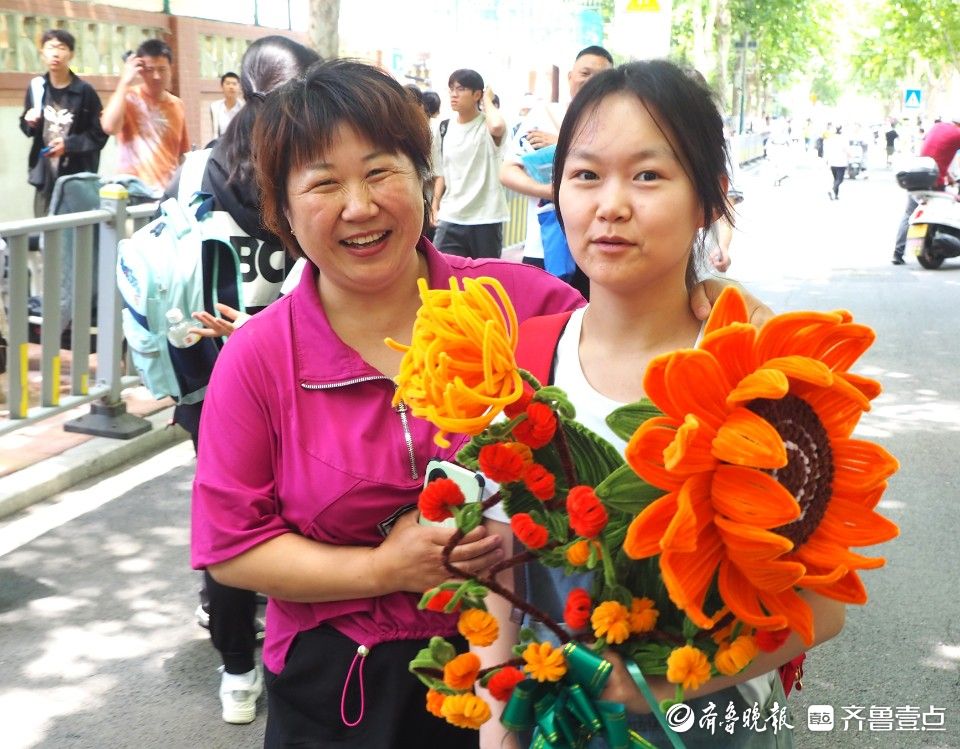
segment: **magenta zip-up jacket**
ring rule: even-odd
[[[383,540],[378,525],[404,506],[416,504],[429,458],[453,459],[463,440],[455,440],[448,450],[441,450],[432,442],[436,428],[391,404],[395,383],[368,364],[331,329],[320,302],[316,268],[309,265],[296,289],[249,320],[222,350],[206,393],[192,505],[192,563],[195,569],[225,561],[283,533],[297,533],[327,544],[374,547]],[[368,648],[385,641],[455,634],[455,616],[417,610],[419,595],[399,592],[375,598],[319,603],[268,602],[264,665],[275,674],[282,670],[294,636],[325,623]],[[448,288],[449,278],[492,276],[502,283],[515,306],[519,320],[578,307],[585,303],[576,290],[536,267],[498,260],[474,260],[440,254],[425,238],[416,249],[427,258],[431,288]]]

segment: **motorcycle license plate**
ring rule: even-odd
[[[919,256],[923,253],[928,226],[924,224],[913,224],[908,227],[907,237],[905,251],[915,256]]]

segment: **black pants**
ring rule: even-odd
[[[499,222],[490,224],[464,225],[440,221],[436,230],[434,244],[440,251],[449,254],[476,259],[483,258],[500,258],[502,251],[502,240],[503,224]]]
[[[838,197],[839,189],[844,179],[847,167],[845,166],[830,166],[833,177],[833,183],[832,190],[835,197]]]
[[[335,746],[362,749],[405,749],[409,747],[426,747],[430,749],[475,749],[478,745],[478,731],[457,728],[426,711],[426,689],[408,670],[408,662],[427,644],[428,640],[402,640],[374,645],[364,659],[362,675],[363,697],[362,717],[356,727],[347,727],[341,715],[341,700],[348,673],[350,677],[343,713],[351,723],[361,716],[359,659],[351,674],[351,665],[357,653],[357,644],[330,627],[322,626],[299,634],[292,645],[283,672],[278,675],[264,670],[268,699],[268,712],[264,749],[317,749]],[[460,653],[468,647],[462,638],[449,638]]]
[[[220,654],[225,670],[232,674],[242,674],[251,671],[255,666],[256,632],[256,614],[257,604],[255,592],[226,586],[217,582],[208,572],[204,571],[204,590],[200,597],[209,615],[209,628],[212,644]],[[203,401],[193,404],[182,404],[175,407],[174,422],[189,432],[196,452],[199,439],[199,428]]]

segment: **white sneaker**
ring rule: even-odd
[[[233,724],[247,724],[253,722],[256,716],[256,703],[263,690],[263,680],[260,670],[256,668],[244,674],[229,674],[221,667],[222,676],[219,695],[222,706],[222,717],[225,722]]]

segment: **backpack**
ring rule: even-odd
[[[528,318],[519,326],[519,341],[516,353],[517,364],[528,371],[544,385],[552,384],[557,347],[561,336],[573,311],[566,311],[557,314]],[[777,668],[786,696],[795,688],[799,692],[803,687],[805,652],[798,655]],[[526,584],[525,575],[515,574],[515,586],[520,597],[525,597]]]
[[[438,130],[439,138],[439,151],[442,158],[443,152],[443,142],[448,130],[450,119],[443,119],[439,124]]]
[[[216,315],[214,304],[221,302],[238,309],[244,309],[240,258],[230,240],[235,223],[225,212],[213,210],[213,198],[199,191],[187,198],[191,185],[199,188],[210,152],[206,150],[188,154],[182,169],[178,197],[165,200],[160,205],[160,216],[118,244],[117,283],[123,304],[122,325],[134,365],[140,374],[142,382],[156,398],[170,396],[180,404],[201,402],[221,344],[221,339],[203,337],[194,345],[181,349],[168,343],[166,313],[177,306],[187,319],[193,311],[204,310]]]

